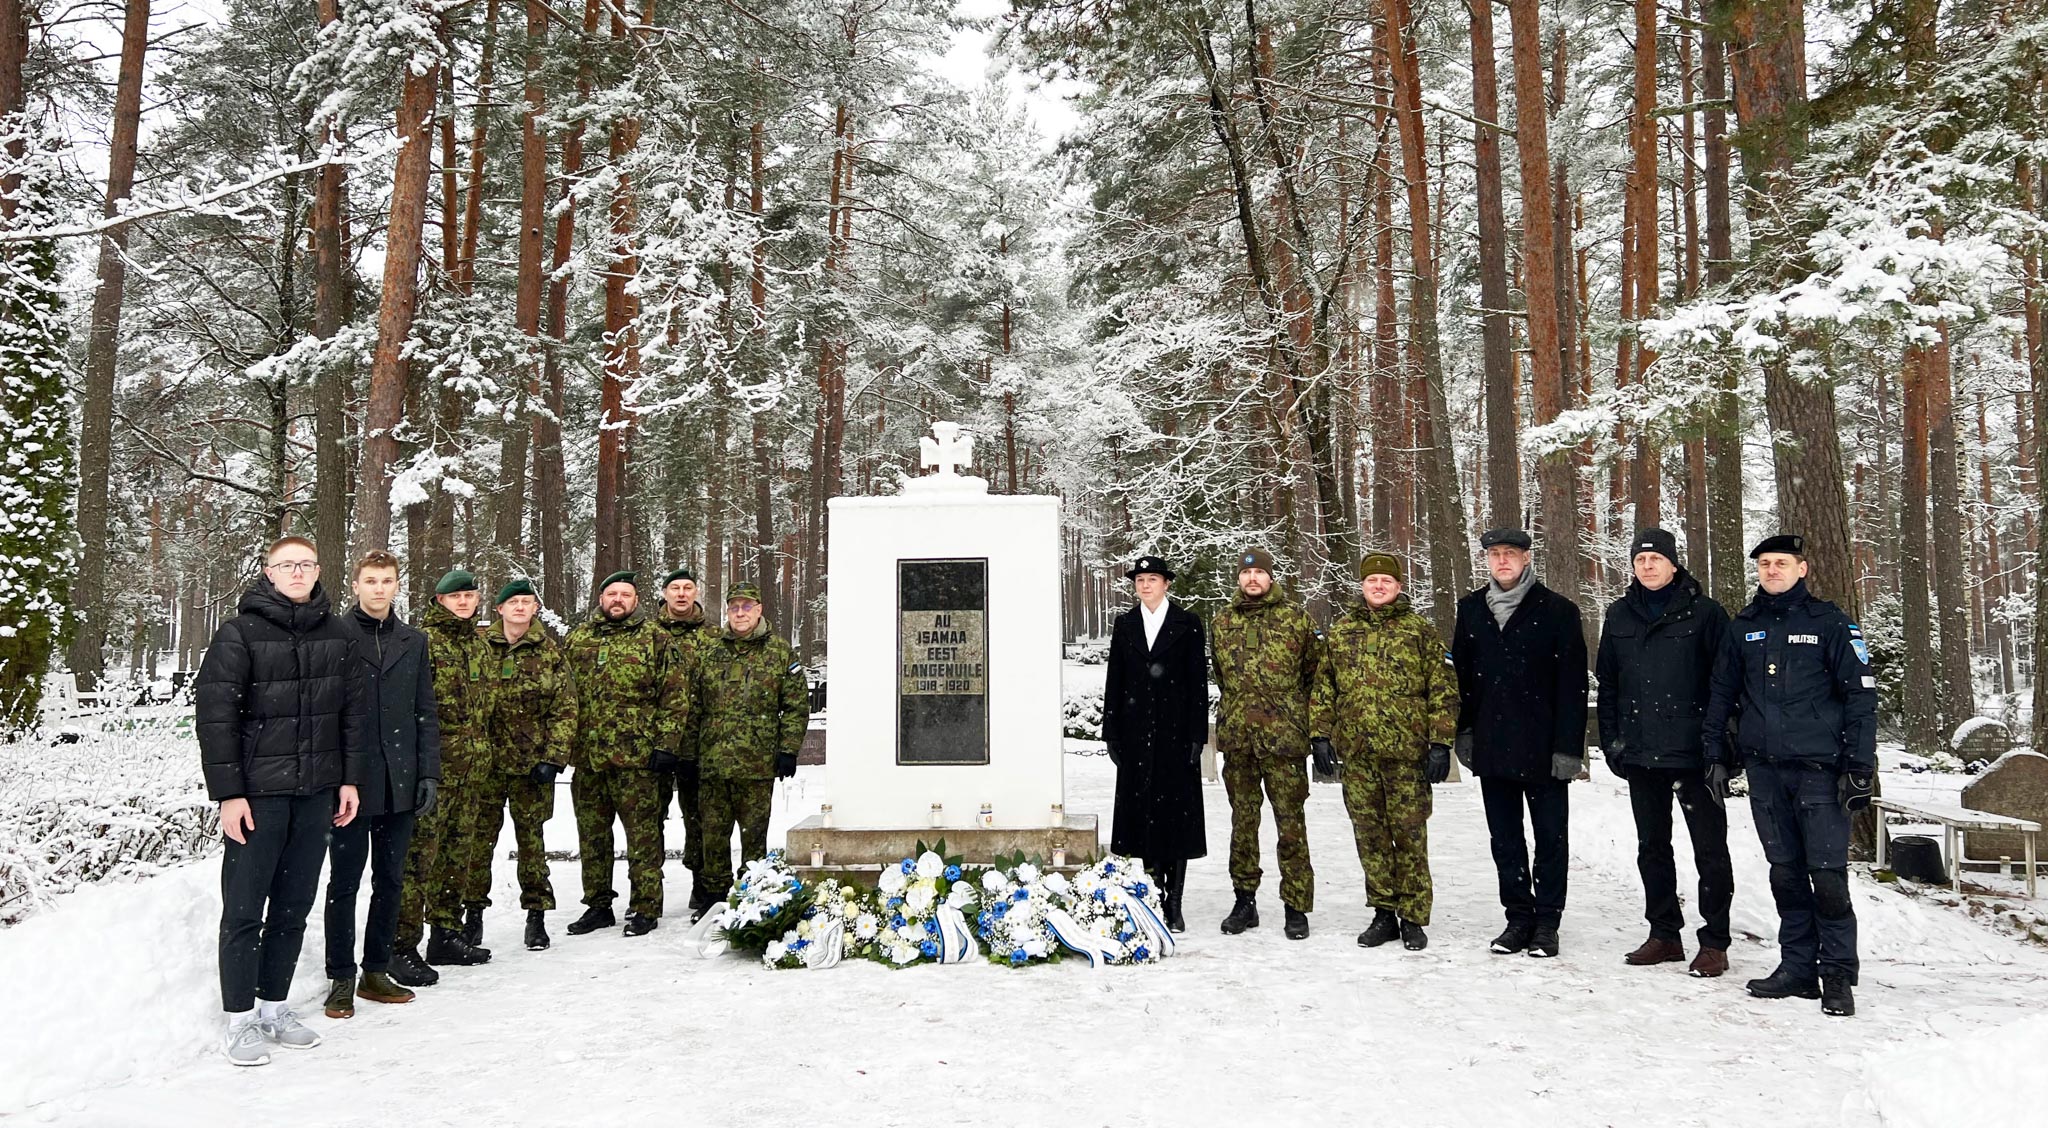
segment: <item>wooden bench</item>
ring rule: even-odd
[[[98,692],[82,692],[78,689],[76,674],[69,672],[58,672],[45,675],[41,707],[45,720],[51,723],[62,723],[89,714],[102,712],[107,708]]]
[[[1958,805],[1907,801],[1878,797],[1873,804],[1882,812],[1890,812],[1942,825],[1944,832],[1944,858],[1950,869],[1952,890],[1960,894],[1963,854],[1961,849],[1962,835],[1972,830],[2018,832],[2024,836],[2027,896],[2031,899],[2036,895],[2037,835],[2042,825],[2035,821],[1966,808]],[[1881,869],[1887,866],[1889,827],[1880,813],[1875,842],[1876,866]]]

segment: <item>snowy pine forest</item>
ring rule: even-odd
[[[1320,615],[1349,598],[1363,551],[1403,553],[1416,600],[1440,620],[1476,581],[1480,530],[1532,527],[1545,580],[1592,611],[1628,581],[1624,541],[1638,525],[1676,530],[1690,570],[1731,609],[1748,598],[1747,547],[1780,529],[1805,534],[1817,590],[1865,622],[1884,670],[1888,737],[1927,753],[1980,713],[2033,733],[2034,639],[2048,609],[2037,563],[2048,373],[2041,294],[2048,5],[2016,2],[1243,0],[588,0],[583,5],[499,0],[0,0],[0,428],[0,728],[29,723],[47,670],[71,671],[80,687],[189,670],[274,535],[313,536],[338,593],[350,558],[376,546],[402,555],[413,608],[446,567],[534,578],[552,612],[572,617],[613,569],[693,566],[711,597],[744,578],[760,582],[772,623],[822,664],[829,497],[893,492],[934,419],[966,424],[992,489],[1064,498],[1067,635],[1101,636],[1135,552],[1169,557],[1198,610],[1229,591],[1228,556],[1264,544]]]

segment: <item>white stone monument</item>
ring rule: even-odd
[[[946,839],[948,851],[982,863],[1018,851],[1056,863],[1086,859],[1098,853],[1097,819],[1065,813],[1062,740],[1060,499],[1046,495],[990,495],[987,480],[957,472],[972,461],[972,439],[955,423],[939,422],[921,443],[922,465],[936,472],[907,481],[898,496],[831,498],[828,573],[829,737],[821,809],[793,826],[786,841],[790,861],[830,869],[870,867],[905,857],[917,840]]]

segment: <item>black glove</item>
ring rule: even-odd
[[[775,755],[774,774],[777,779],[786,779],[794,776],[798,766],[798,755],[793,753],[779,752]]]
[[[550,763],[542,762],[536,764],[530,771],[530,777],[535,784],[544,787],[549,787],[553,785],[561,769],[560,766]]]
[[[1868,807],[1874,794],[1874,778],[1870,771],[1863,769],[1851,769],[1838,777],[1838,798],[1845,811],[1852,813]]]
[[[1454,752],[1459,762],[1470,772],[1473,768],[1473,737],[1470,731],[1457,733],[1455,739]]]
[[[681,764],[680,758],[673,753],[666,750],[656,750],[651,754],[648,765],[650,769],[658,773],[669,774],[674,773]]]
[[[1725,763],[1715,762],[1707,765],[1704,774],[1704,783],[1709,796],[1717,805],[1725,809],[1727,799],[1731,793],[1730,787],[1731,771]]]
[[[1431,743],[1428,748],[1426,763],[1426,778],[1431,785],[1442,784],[1448,780],[1451,766],[1452,751],[1450,747],[1441,743]]]
[[[700,767],[699,762],[696,758],[681,759],[677,773],[678,779],[685,788],[698,786],[700,779]]]
[[[1120,755],[1118,743],[1111,741],[1106,741],[1104,745],[1105,753],[1111,761],[1113,765],[1120,767]]]
[[[1190,749],[1190,761],[1191,765],[1199,765],[1201,758],[1206,746],[1206,741],[1191,742]]]
[[[1602,749],[1604,761],[1611,772],[1617,777],[1626,779],[1626,765],[1623,759],[1625,747],[1625,740],[1618,739],[1611,745]]]
[[[433,778],[423,778],[417,782],[414,812],[416,817],[423,818],[430,814],[437,805],[439,781]]]
[[[1335,774],[1338,768],[1339,761],[1330,740],[1325,737],[1316,737],[1311,740],[1311,753],[1315,773],[1319,776],[1327,776]]]

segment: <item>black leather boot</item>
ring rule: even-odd
[[[551,939],[545,927],[545,910],[534,909],[528,911],[523,940],[527,950],[532,951],[545,950],[551,946]]]
[[[1221,930],[1226,934],[1239,934],[1250,928],[1257,928],[1259,924],[1255,893],[1236,893],[1236,901],[1232,910],[1221,923]]]
[[[438,982],[440,973],[423,961],[415,947],[400,946],[394,952],[389,974],[398,983],[407,987],[433,986]]]
[[[613,911],[609,905],[595,905],[589,907],[578,919],[567,926],[567,932],[571,935],[583,935],[601,928],[613,927],[617,922]]]
[[[1401,933],[1401,927],[1397,916],[1393,911],[1386,909],[1378,909],[1369,925],[1357,938],[1357,943],[1361,946],[1370,948],[1377,947],[1394,939]]]
[[[483,928],[482,917],[483,911],[480,905],[467,908],[463,927],[461,933],[464,942],[473,947],[483,948]]]
[[[426,952],[426,961],[431,964],[446,966],[475,966],[489,962],[491,955],[490,950],[474,947],[466,942],[459,931],[436,925],[431,930]]]
[[[1748,981],[1746,987],[1751,996],[1761,998],[1785,998],[1792,997],[1814,999],[1822,997],[1821,987],[1812,974],[1799,972],[1781,965],[1766,978]]]
[[[1855,1012],[1852,987],[1848,976],[1839,974],[1822,975],[1820,991],[1823,1013],[1832,1016],[1853,1016]]]

